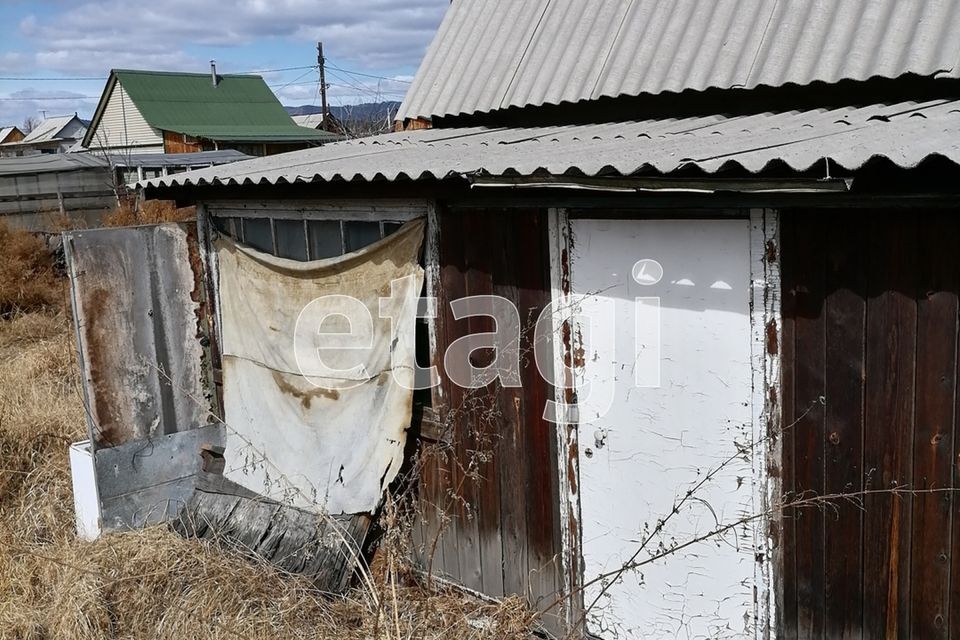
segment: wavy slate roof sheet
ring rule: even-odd
[[[609,96],[653,94],[712,88],[748,88],[883,77],[892,78],[907,75],[960,77],[960,0],[544,0],[454,0],[397,114],[397,119],[477,113],[512,107],[572,102]]]
[[[884,157],[901,167],[914,167],[929,156],[941,155],[960,165],[960,100],[938,100],[922,103],[905,103],[756,114],[735,117],[711,116],[676,119],[551,127],[430,129],[390,134],[336,143],[312,149],[261,158],[154,179],[147,186],[227,184],[267,184],[333,181],[362,181],[441,178],[473,173],[531,175],[544,171],[554,175],[580,173],[590,176],[612,174],[629,175],[650,169],[665,174],[693,165],[711,174],[732,164],[757,173],[778,160],[796,170],[805,170],[827,158],[844,169],[857,169],[873,157]]]

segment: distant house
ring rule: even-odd
[[[296,125],[261,77],[253,75],[218,75],[213,67],[211,74],[201,74],[122,70],[112,70],[83,143],[86,149],[114,154],[164,153],[185,153],[229,149],[260,156],[314,146],[334,138],[328,134],[305,129]]]
[[[299,126],[311,129],[322,129],[324,120],[323,114],[318,113],[316,114],[296,115],[292,116],[293,121]]]
[[[6,127],[0,127],[0,144],[14,143],[23,140],[24,136],[23,132],[17,126],[10,126]]]
[[[64,153],[71,149],[86,133],[88,123],[80,119],[75,113],[71,115],[51,117],[44,120],[25,136],[14,127],[16,133],[20,133],[21,138],[17,140],[15,134],[10,133],[11,141],[7,141],[0,135],[0,155],[5,157],[29,155],[39,153]]]
[[[36,231],[49,231],[58,221],[54,215],[69,215],[72,219],[82,221],[85,226],[98,226],[104,214],[115,208],[124,185],[141,180],[168,176],[200,168],[208,168],[251,158],[234,150],[223,150],[210,152],[171,154],[104,155],[91,153],[35,154],[0,159],[0,218],[10,226]]]

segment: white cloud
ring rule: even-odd
[[[19,37],[28,47],[19,52],[0,52],[0,71],[7,75],[36,75],[36,69],[72,76],[106,76],[110,68],[137,68],[206,71],[209,57],[216,57],[222,72],[250,71],[252,67],[288,66],[288,55],[277,65],[276,48],[286,46],[303,51],[303,64],[313,63],[313,43],[322,39],[330,65],[380,75],[386,70],[416,68],[449,4],[449,0],[240,0],[211,2],[202,0],[157,0],[132,6],[128,0],[84,0],[77,2],[55,2],[50,16],[38,12],[23,18],[18,26]],[[327,78],[331,104],[350,104],[373,101],[379,93],[383,100],[400,100],[409,83],[347,75],[332,69]],[[58,114],[57,109],[91,114],[97,101],[79,98],[75,101],[0,100],[0,123],[17,122],[41,109]],[[264,74],[285,105],[316,103],[316,79],[308,75],[293,85],[282,86],[298,74]],[[41,83],[15,97],[44,96],[68,97],[67,92],[53,90],[58,83]],[[102,83],[69,83],[84,95],[100,94]],[[242,46],[263,52],[262,61],[251,65],[249,51],[240,52]],[[220,48],[216,53],[198,52],[198,47]],[[396,78],[409,81],[409,75]]]
[[[194,0],[157,0],[134,7],[125,0],[106,0],[98,2],[84,2],[45,21],[30,14],[19,25],[20,34],[35,43],[37,60],[45,67],[65,72],[100,70],[123,66],[159,68],[193,68],[200,63],[184,52],[190,45],[237,47],[272,38],[306,43],[322,40],[329,55],[339,61],[369,68],[387,68],[417,64],[436,29],[448,4],[447,0],[244,0],[230,2],[198,2]]]
[[[79,111],[81,117],[86,113],[92,112],[96,105],[96,100],[91,100],[76,92],[36,89],[31,88],[16,91],[0,100],[0,126],[11,125],[20,125],[27,116],[42,118],[44,111],[47,116],[66,115]]]

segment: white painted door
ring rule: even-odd
[[[574,338],[583,349],[575,375],[579,408],[579,482],[585,583],[616,570],[633,558],[643,565],[592,584],[585,591],[585,604],[596,603],[587,616],[588,631],[604,638],[740,638],[752,633],[754,610],[753,523],[738,524],[721,535],[709,534],[754,512],[750,453],[736,455],[752,442],[749,220],[615,220],[571,219],[571,300],[581,315],[574,324]],[[711,471],[719,468],[714,477],[697,487]]]

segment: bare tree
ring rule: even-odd
[[[36,128],[39,124],[40,120],[34,116],[26,116],[23,121],[20,128],[24,134],[28,134]]]

